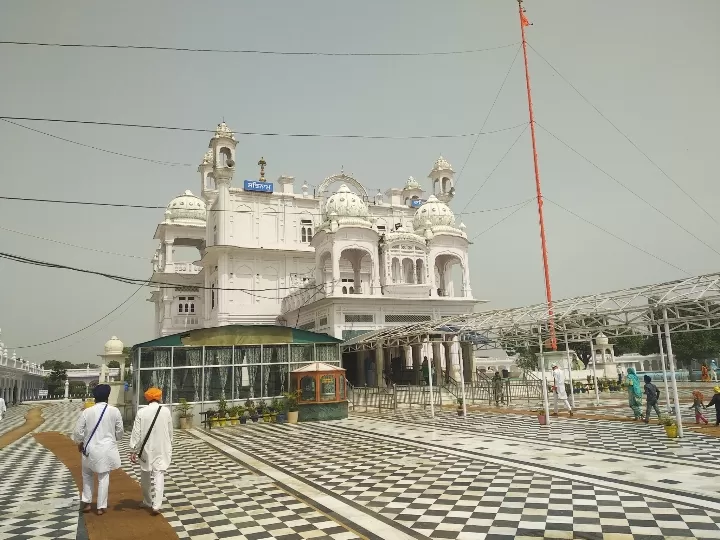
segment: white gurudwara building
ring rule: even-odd
[[[312,191],[304,181],[298,190],[293,176],[281,176],[272,183],[265,178],[265,160],[259,160],[260,176],[256,179],[235,179],[237,140],[224,122],[219,124],[200,167],[200,195],[187,191],[171,200],[154,236],[160,243],[153,262],[153,281],[164,284],[150,296],[154,305],[157,338],[193,329],[230,325],[275,324],[322,333],[343,339],[388,326],[418,322],[472,311],[477,302],[472,295],[468,254],[469,241],[463,223],[458,224],[449,204],[455,195],[453,167],[441,156],[428,173],[433,192],[429,196],[411,176],[403,187],[389,189],[384,193],[368,194],[361,182],[344,172],[327,177]],[[197,248],[197,257],[177,261],[174,252],[177,247]]]

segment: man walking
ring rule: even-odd
[[[2,420],[5,414],[7,409],[6,406],[5,401],[3,397],[0,397],[0,421]]]
[[[554,403],[554,412],[551,416],[558,416],[558,400],[562,400],[569,413],[570,416],[573,416],[573,412],[568,400],[566,391],[563,371],[559,369],[558,364],[554,363],[552,365],[552,371],[554,383],[554,387],[553,388],[555,396]]]
[[[161,506],[164,492],[164,476],[171,463],[172,457],[173,424],[170,410],[161,406],[162,392],[159,388],[150,388],[144,393],[148,406],[138,411],[134,424],[130,441],[130,447],[132,452],[131,459],[132,463],[140,463],[143,498],[142,505],[152,509],[152,514],[157,515]],[[154,499],[151,495],[151,478],[155,488]]]
[[[78,448],[82,454],[81,462],[83,483],[82,494],[82,512],[90,512],[93,495],[94,479],[94,472],[98,477],[97,508],[97,515],[102,515],[107,511],[110,471],[119,468],[121,464],[118,443],[124,434],[122,416],[119,410],[107,403],[111,389],[109,385],[99,384],[93,390],[95,405],[83,410],[77,422],[73,435],[73,440],[78,444]]]
[[[652,378],[648,375],[644,375],[644,392],[646,396],[646,408],[645,423],[648,424],[650,418],[651,410],[655,411],[659,421],[661,417],[661,413],[658,406],[658,402],[660,395],[660,390],[652,382]]]
[[[717,371],[718,367],[716,359],[711,359],[710,364],[710,371],[711,381],[717,382],[718,380]]]

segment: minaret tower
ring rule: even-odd
[[[228,239],[230,200],[229,190],[235,169],[235,151],[237,143],[233,133],[223,121],[218,126],[214,136],[211,140],[209,147],[212,151],[213,159],[213,166],[212,173],[217,189],[217,201],[213,208],[215,215],[213,222],[217,228],[217,245],[227,245]]]

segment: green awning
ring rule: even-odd
[[[331,344],[338,343],[342,341],[327,334],[312,332],[289,327],[269,325],[230,325],[218,327],[198,329],[159,338],[139,344],[134,345],[133,349],[140,347],[172,347],[189,346],[193,347],[204,346],[242,346],[266,344],[281,344],[290,343],[301,344],[320,343]]]

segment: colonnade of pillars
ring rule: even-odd
[[[44,386],[42,378],[28,378],[8,376],[4,376],[0,378],[0,395],[4,400],[6,404],[11,404],[38,399],[39,392]]]
[[[474,380],[474,351],[471,343],[461,342],[456,338],[452,341],[426,341],[421,344],[387,348],[379,344],[374,350],[363,350],[357,352],[357,386],[386,386],[392,372],[390,360],[400,356],[404,370],[411,371],[412,377],[409,384],[420,385],[424,379],[422,366],[425,359],[432,364],[433,384],[438,386],[442,382],[441,378],[445,373],[445,380],[451,379],[459,383],[462,378],[466,383]],[[461,378],[460,369],[462,364],[464,370]]]

